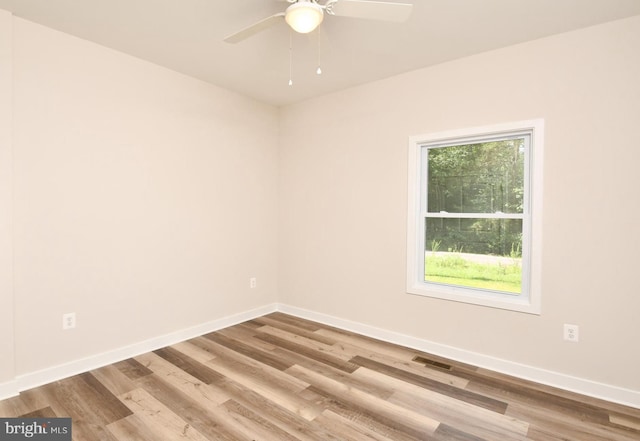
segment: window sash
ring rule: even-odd
[[[420,215],[424,218],[458,218],[462,219],[469,218],[496,219],[524,219],[527,217],[525,214],[515,213],[461,213],[425,212]]]

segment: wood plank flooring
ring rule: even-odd
[[[548,441],[640,441],[640,410],[606,402],[510,377],[280,313],[275,313],[89,372],[23,392],[17,397],[0,401],[0,417],[72,417],[74,441],[119,441],[206,440],[397,441],[423,440],[482,441],[525,440]]]

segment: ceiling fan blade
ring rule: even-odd
[[[224,41],[228,43],[237,43],[246,39],[270,27],[279,23],[284,20],[285,14],[286,13],[282,12],[268,17],[249,26],[224,38]]]
[[[402,22],[408,19],[412,11],[413,5],[406,3],[395,3],[380,1],[352,0],[337,0],[327,2],[328,7],[327,12],[332,15],[339,16],[388,21],[397,22]]]

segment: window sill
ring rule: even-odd
[[[439,299],[494,308],[501,309],[530,314],[540,315],[540,303],[526,296],[495,292],[483,290],[466,288],[432,283],[423,283],[415,282],[407,286],[407,292],[411,294]]]

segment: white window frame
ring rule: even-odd
[[[543,119],[537,119],[481,127],[469,128],[413,136],[409,138],[408,164],[408,219],[407,242],[407,293],[412,294],[533,314],[541,314],[542,212],[544,125]],[[436,145],[461,145],[467,143],[484,141],[488,138],[517,135],[518,134],[530,134],[530,142],[525,152],[525,200],[523,214],[522,277],[522,293],[518,295],[460,286],[432,283],[424,281],[424,228],[426,206],[426,169],[425,165],[427,148]]]

